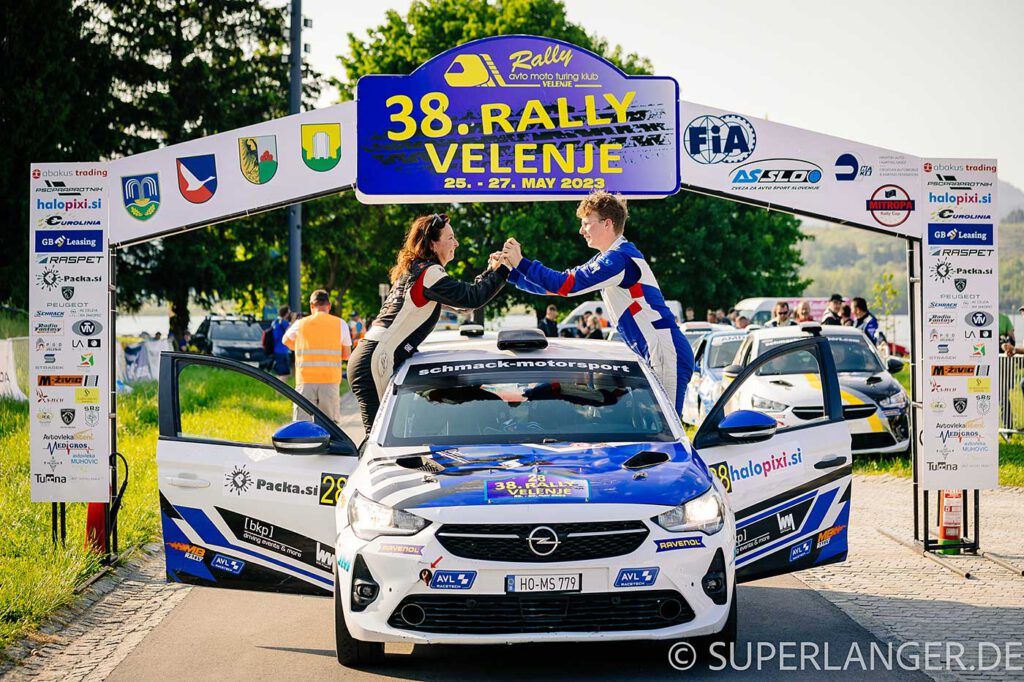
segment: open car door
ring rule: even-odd
[[[826,337],[818,336],[800,339],[768,350],[745,367],[727,366],[725,375],[736,374],[697,432],[693,443],[701,458],[719,478],[726,489],[736,519],[737,539],[736,570],[738,583],[846,560],[852,464],[850,431],[843,420],[839,381]],[[783,374],[794,374],[794,368],[820,389],[820,410],[804,409],[799,423],[781,428],[772,413],[789,409],[780,396],[785,394]]]
[[[235,361],[203,355],[163,353],[161,357],[159,396],[158,482],[168,581],[207,586],[329,596],[333,590],[335,514],[339,493],[357,464],[356,446],[337,425],[290,387],[258,369]],[[311,417],[311,421],[292,422],[295,407]]]

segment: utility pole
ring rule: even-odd
[[[303,47],[301,37],[303,22],[301,7],[301,0],[291,0],[290,46],[290,55],[289,59],[290,73],[289,114],[298,114],[301,108]],[[289,239],[289,255],[288,259],[289,275],[289,305],[291,310],[299,312],[303,311],[301,285],[301,229],[302,207],[301,202],[288,207]]]

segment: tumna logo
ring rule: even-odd
[[[157,172],[121,177],[123,203],[129,215],[137,220],[144,221],[153,217],[159,209],[161,199],[158,174]]]

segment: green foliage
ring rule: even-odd
[[[99,159],[111,150],[118,135],[109,125],[112,66],[105,50],[92,43],[89,32],[83,28],[89,17],[88,11],[73,0],[21,0],[0,4],[0,129],[3,133],[4,147],[0,167],[0,217],[5,227],[3,242],[4,256],[0,261],[0,303],[9,302],[24,309],[28,301],[29,201],[30,163],[35,162],[55,162]]]
[[[892,316],[898,305],[897,297],[898,291],[894,284],[894,274],[890,272],[881,273],[878,281],[872,285],[872,300],[870,306],[888,339],[895,339],[895,322]]]

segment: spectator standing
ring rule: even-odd
[[[330,314],[331,304],[329,294],[323,290],[315,290],[310,297],[310,315],[289,326],[283,337],[283,345],[295,351],[296,365],[296,390],[324,412],[331,419],[337,423],[340,419],[340,386],[343,362],[348,359],[351,349],[351,339],[348,325],[340,318]],[[293,418],[297,420],[311,418],[296,405]]]
[[[851,309],[849,305],[843,304],[841,308],[840,319],[841,325],[846,326],[854,326],[854,321],[852,317]]]
[[[559,333],[557,322],[557,307],[553,304],[549,304],[546,309],[546,313],[545,317],[541,318],[538,323],[538,328],[543,331],[546,337],[557,337]]]
[[[695,311],[693,307],[687,307],[685,310],[685,317],[684,321],[688,322],[695,321]]]
[[[718,324],[718,318],[714,310],[710,309],[707,309],[706,314],[706,321],[711,324]]]
[[[724,325],[732,326],[732,322],[726,314],[724,309],[720,308],[715,311],[716,319],[716,323]]]
[[[790,310],[788,302],[784,301],[778,301],[774,307],[773,312],[773,319],[765,326],[772,327],[791,326],[795,324],[790,317]]]
[[[353,312],[350,317],[349,326],[353,350],[366,333],[366,327],[359,313]]]
[[[590,320],[592,314],[590,311],[586,311],[577,321],[576,330],[576,336],[579,338],[585,338],[589,332]]]
[[[827,309],[821,321],[821,325],[842,325],[843,298],[840,294],[836,293],[831,296],[827,305]]]
[[[747,317],[742,315],[738,315],[736,319],[736,325],[735,325],[737,329],[744,329],[750,325],[749,321]]]
[[[279,316],[271,323],[271,331],[274,339],[273,356],[273,371],[280,381],[286,381],[291,373],[289,348],[284,344],[284,337],[290,325],[290,308],[286,305],[279,307]]]
[[[596,307],[594,315],[594,319],[600,328],[607,328],[609,324],[608,320],[604,316],[602,307]]]
[[[852,312],[855,319],[854,326],[859,329],[863,330],[872,342],[876,344],[878,341],[878,323],[876,319],[868,310],[867,304],[865,299],[861,297],[854,297]]]
[[[584,338],[593,339],[604,339],[604,336],[600,322],[600,318],[595,314],[590,317],[588,321],[587,331]]]
[[[808,322],[813,322],[813,319],[811,315],[811,307],[809,301],[805,300],[801,300],[798,304],[795,311],[795,322],[798,324],[802,324]]]

